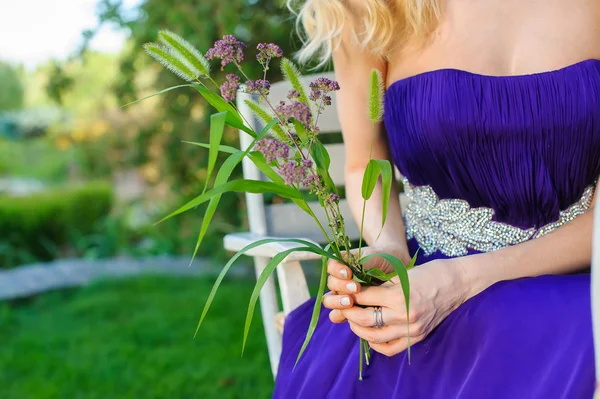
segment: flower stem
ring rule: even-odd
[[[361,258],[361,254],[363,239],[364,223],[366,207],[367,200],[365,198],[363,201],[360,230],[359,242],[358,255],[359,261]],[[376,123],[372,122],[372,137],[370,145],[369,156],[369,160],[373,159],[372,158],[373,147],[373,143],[375,139],[375,124]],[[364,180],[364,175],[363,178]]]

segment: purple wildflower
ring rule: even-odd
[[[340,198],[340,196],[334,193],[330,193],[326,200],[329,204],[333,204],[339,202]]]
[[[302,159],[302,165],[305,167],[310,169],[313,165],[313,164],[312,160],[308,159],[304,159],[303,161]]]
[[[338,81],[331,80],[327,78],[321,77],[316,80],[310,83],[309,86],[312,90],[320,90],[327,93],[330,92],[337,91],[340,89]]]
[[[232,62],[239,64],[245,59],[244,52],[246,45],[233,36],[231,35],[225,35],[222,40],[218,40],[206,53],[206,58],[210,60],[217,58],[217,59],[221,59],[221,70],[223,70],[225,66]]]
[[[303,164],[299,164],[295,161],[288,161],[281,165],[278,170],[280,175],[284,180],[287,185],[294,185],[300,183],[304,184],[308,171],[308,170]]]
[[[287,159],[289,155],[289,148],[287,144],[278,141],[274,139],[269,138],[265,138],[256,142],[254,149],[262,154],[266,158],[267,163],[271,163],[279,158],[283,159]]]
[[[309,84],[311,91],[309,96],[310,100],[315,101],[321,100],[322,104],[319,105],[318,113],[322,112],[325,105],[326,106],[331,105],[332,99],[328,94],[328,93],[340,90],[339,82],[322,77],[314,81]]]
[[[279,58],[283,56],[283,52],[280,47],[272,43],[259,43],[257,46],[258,53],[257,56],[257,60],[262,64],[268,64],[272,58]]]
[[[260,79],[255,81],[249,80],[246,83],[246,92],[249,93],[260,94],[265,95],[265,96],[269,94],[270,86],[271,86],[269,81],[267,80]]]
[[[293,100],[298,98],[300,97],[300,93],[297,90],[293,89],[289,91],[287,97],[289,100]]]
[[[305,188],[309,188],[314,189],[317,184],[317,180],[314,175],[310,174],[312,175],[307,176],[302,182],[302,187]]]
[[[226,75],[226,80],[220,87],[221,95],[225,101],[230,102],[235,100],[240,83],[240,79],[237,75],[233,74]]]
[[[312,114],[309,106],[301,102],[295,101],[290,104],[281,101],[279,106],[275,109],[277,115],[287,120],[291,118],[295,119],[301,123],[308,129],[310,126],[312,119]]]

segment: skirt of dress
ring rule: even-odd
[[[369,398],[450,399],[454,398],[493,399],[525,398],[530,399],[564,399],[592,398],[595,385],[590,296],[590,274],[543,276],[498,283],[466,302],[441,323],[425,340],[412,346],[410,365],[405,352],[389,358],[373,351],[371,363],[366,369],[363,381],[358,380],[359,361],[358,340],[347,324],[333,324],[328,320],[328,309],[323,309],[313,338],[294,370],[294,365],[310,321],[314,300],[308,301],[289,315],[285,323],[282,354],[274,394],[274,398]]]

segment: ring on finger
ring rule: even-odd
[[[378,328],[383,328],[385,324],[383,321],[382,308],[383,307],[378,306],[374,308],[373,309],[373,315],[374,323],[373,327]]]

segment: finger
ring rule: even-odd
[[[343,310],[342,315],[350,321],[363,327],[373,327],[375,324],[375,310],[373,307],[363,308],[354,306]],[[406,325],[406,320],[402,320],[393,309],[382,307],[381,314],[384,325]]]
[[[347,320],[343,315],[340,310],[334,309],[336,310],[332,310],[329,314],[329,317],[332,322],[337,324],[342,323],[347,321]]]
[[[328,275],[328,281],[327,285],[330,290],[337,292],[341,294],[355,294],[361,291],[361,286],[357,282],[340,279],[332,275]]]
[[[363,305],[372,306],[392,307],[392,305],[402,305],[403,298],[397,295],[394,290],[391,290],[389,286],[370,286],[368,287],[361,287],[360,291],[354,295],[355,303]]]
[[[389,325],[382,328],[365,327],[357,324],[349,320],[352,331],[358,336],[372,343],[385,343],[393,341],[400,338],[407,338],[410,333],[411,343],[413,342],[413,338],[422,335],[422,333],[420,329],[411,325],[407,330],[406,326],[398,325]]]
[[[327,273],[336,277],[340,279],[351,280],[352,278],[352,272],[350,268],[336,261],[330,260],[327,266]]]
[[[389,357],[390,357],[403,352],[408,348],[408,341],[407,337],[402,337],[395,340],[385,343],[373,343],[369,342],[370,347],[377,352]],[[425,338],[425,335],[410,336],[410,344],[413,345],[421,341]]]
[[[322,302],[325,307],[331,309],[344,309],[349,308],[353,306],[353,300],[350,296],[346,295],[337,295],[331,292],[327,292],[323,297],[323,301]]]
[[[392,341],[401,337],[398,326],[387,326],[380,329],[379,328],[363,327],[351,321],[349,321],[350,328],[356,335],[366,340],[371,343],[386,343]]]

